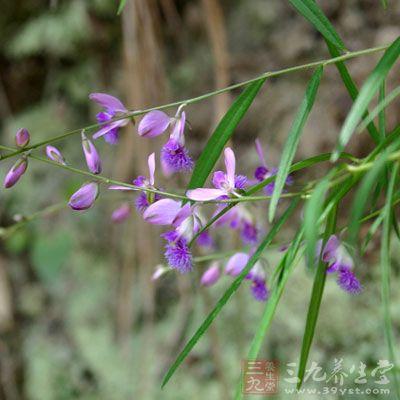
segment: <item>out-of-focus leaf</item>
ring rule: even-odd
[[[369,104],[400,54],[400,38],[399,36],[386,51],[377,65],[369,76],[364,84],[343,125],[336,148],[332,155],[332,161],[336,161],[344,148],[351,138],[358,124],[365,113]]]
[[[323,70],[322,66],[316,69],[310,80],[304,97],[295,118],[284,147],[276,178],[273,192],[269,208],[269,220],[272,221],[275,215],[276,209],[290,169],[299,141],[302,132],[315,100],[316,95],[322,76]]]
[[[120,15],[122,12],[127,2],[127,0],[120,0],[119,6],[118,8],[117,15]]]
[[[297,11],[307,19],[324,37],[335,45],[338,49],[345,50],[345,46],[337,32],[323,12],[317,5],[314,0],[289,0],[290,3],[295,7]]]

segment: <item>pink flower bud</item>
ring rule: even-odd
[[[111,218],[114,223],[121,223],[123,222],[130,216],[131,212],[131,208],[129,204],[128,203],[124,203],[118,208],[113,211]]]
[[[201,278],[201,285],[208,287],[213,285],[217,282],[220,277],[220,270],[219,266],[217,262],[215,262],[211,264],[211,265],[203,274]]]
[[[49,145],[47,146],[46,147],[46,154],[49,159],[56,162],[61,164],[66,165],[65,159],[64,158],[61,153],[56,147]]]
[[[28,163],[26,158],[22,158],[17,161],[9,171],[6,176],[3,183],[4,188],[10,188],[15,185],[27,169]]]
[[[89,209],[93,205],[95,201],[98,196],[99,191],[99,187],[98,183],[94,182],[90,182],[85,184],[77,191],[72,195],[70,199],[68,204],[73,210],[77,210],[79,211]]]
[[[27,146],[30,140],[30,135],[27,129],[26,128],[22,128],[18,130],[15,136],[15,141],[17,146],[21,148]]]
[[[97,174],[101,173],[102,168],[101,165],[101,160],[96,148],[95,147],[93,143],[88,139],[87,138],[83,131],[82,132],[82,146],[88,168],[93,174]]]

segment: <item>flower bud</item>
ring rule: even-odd
[[[23,148],[23,147],[27,146],[30,140],[30,135],[27,129],[26,128],[22,128],[18,130],[15,136],[15,140],[17,147]]]
[[[27,169],[28,163],[26,158],[22,158],[17,161],[9,171],[6,176],[3,183],[4,188],[10,188],[15,185]]]
[[[211,264],[211,265],[203,274],[200,281],[201,285],[208,287],[211,286],[217,282],[220,277],[220,269],[217,262],[215,262]]]
[[[93,174],[97,174],[101,173],[102,168],[101,164],[101,160],[96,148],[95,147],[93,143],[88,139],[87,138],[83,130],[82,132],[82,146],[88,168]]]
[[[89,209],[94,203],[98,195],[99,191],[99,187],[98,183],[94,182],[90,182],[85,184],[81,186],[81,188],[72,195],[68,203],[68,204],[73,210],[77,210],[79,211]]]
[[[61,164],[66,165],[65,159],[64,158],[60,151],[55,147],[50,145],[46,146],[46,154],[49,159],[56,162]]]
[[[153,274],[152,273],[151,281],[155,281],[159,279],[162,276],[169,271],[171,270],[165,266],[160,264],[161,265],[157,265],[157,266]]]
[[[124,203],[118,208],[113,211],[111,218],[114,223],[121,223],[125,221],[130,215],[131,211],[131,208],[129,204],[128,203]]]

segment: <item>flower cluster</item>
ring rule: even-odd
[[[212,227],[211,231],[223,227],[238,231],[244,247],[250,246],[250,250],[238,252],[229,258],[224,268],[221,261],[212,262],[201,276],[201,285],[208,287],[214,285],[223,275],[237,277],[247,265],[259,241],[261,228],[251,207],[240,202],[226,210],[228,200],[234,198],[239,200],[243,196],[248,185],[265,181],[277,174],[277,169],[267,165],[261,143],[256,139],[256,150],[260,164],[255,168],[254,175],[255,180],[250,180],[244,175],[236,174],[236,159],[234,151],[229,147],[224,149],[225,171],[218,170],[214,172],[211,181],[213,187],[195,188],[186,192],[185,196],[175,196],[178,200],[166,196],[156,184],[156,153],[148,155],[148,177],[140,175],[129,184],[110,185],[107,189],[114,190],[139,192],[134,204],[137,210],[147,223],[168,227],[161,236],[165,241],[165,257],[168,267],[158,266],[153,276],[153,280],[157,279],[169,270],[176,270],[182,274],[192,271],[194,263],[192,248],[195,243],[201,248],[211,248],[215,245],[210,230],[204,230],[207,221],[201,209],[203,203],[213,203],[215,215],[225,211]],[[162,148],[159,158],[162,174],[167,177],[179,172],[187,172],[193,169],[194,162],[185,144],[186,113],[181,105],[173,117],[157,109],[149,112],[143,116],[138,125],[137,134],[144,138],[153,138],[168,132],[169,138]],[[93,134],[92,139],[103,137],[106,142],[113,145],[118,143],[121,128],[127,125],[133,117],[120,100],[110,95],[102,93],[93,93],[88,97],[103,108],[96,116],[100,128]],[[336,273],[339,287],[354,295],[363,289],[352,271],[353,261],[337,237],[332,235],[322,250],[322,241],[319,241],[318,254],[328,265],[327,274]],[[96,176],[102,172],[101,158],[92,140],[87,137],[87,133],[83,129],[81,136],[83,154],[89,173],[93,177],[92,181],[84,183],[70,198],[68,204],[73,210],[82,211],[92,207],[99,195],[101,179]],[[25,129],[21,129],[16,133],[15,141],[22,154],[21,158],[14,164],[5,177],[4,187],[9,188],[16,184],[27,169],[28,165],[30,133]],[[257,301],[266,301],[269,295],[266,278],[267,274],[262,259],[259,259],[244,278],[249,281],[252,295]],[[133,208],[129,202],[125,202],[112,212],[111,218],[114,223],[121,223],[130,217]],[[65,167],[69,167],[62,153],[55,146],[47,145],[45,152],[50,162],[57,163]],[[266,195],[270,196],[275,188],[272,179],[263,188]],[[290,176],[286,180],[287,185],[293,184]]]

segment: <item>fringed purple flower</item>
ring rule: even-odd
[[[180,106],[174,118],[170,117],[162,111],[156,110],[150,112],[145,115],[140,122],[138,128],[138,134],[143,137],[155,137],[164,133],[170,128],[170,137],[168,141],[163,147],[161,153],[161,162],[163,173],[167,176],[180,171],[187,172],[192,170],[194,164],[185,145],[184,132],[186,121],[186,115]]]
[[[216,189],[200,188],[188,191],[187,195],[190,199],[198,201],[205,201],[214,200],[225,196],[238,195],[237,191],[244,188],[246,181],[245,177],[235,175],[235,170],[236,162],[234,153],[232,149],[228,147],[224,152],[226,171],[226,173],[219,171],[214,172],[212,182],[215,188]]]
[[[209,233],[210,232],[204,231],[199,234],[199,235],[196,242],[199,246],[206,248],[211,248],[214,246],[214,242],[213,239]]]
[[[209,287],[215,284],[219,279],[221,275],[221,274],[218,262],[213,262],[211,265],[203,274],[200,281],[201,285],[204,286]]]
[[[102,169],[101,160],[98,152],[93,143],[88,139],[87,138],[83,130],[81,134],[82,138],[82,146],[86,161],[89,171],[93,173],[94,174],[100,174]]]
[[[103,125],[93,136],[93,140],[103,136],[106,142],[110,144],[114,144],[118,143],[119,137],[119,129],[129,123],[129,119],[126,118],[113,121],[113,119],[128,113],[128,111],[121,101],[113,96],[102,93],[93,93],[88,96],[89,98],[94,101],[102,107],[103,107],[103,111],[97,114],[96,117],[97,121]]]
[[[359,294],[362,290],[362,286],[358,279],[356,278],[354,274],[349,268],[341,267],[338,272],[337,281],[338,285],[345,291],[351,294]]]
[[[194,163],[186,147],[174,139],[170,139],[162,148],[161,153],[161,161],[164,174],[167,176],[180,171],[187,172],[192,171]]]
[[[121,223],[128,219],[131,213],[131,206],[127,203],[125,203],[113,211],[111,218],[114,223]]]
[[[318,259],[321,255],[321,260],[329,265],[326,270],[327,274],[337,272],[337,283],[342,289],[352,294],[359,294],[362,290],[362,286],[352,271],[354,264],[353,260],[346,249],[344,245],[340,243],[340,241],[336,235],[331,235],[327,241],[321,253],[322,240],[317,242],[316,256]]]
[[[258,239],[258,230],[256,226],[252,223],[248,221],[244,220],[243,225],[241,232],[241,237],[244,243],[253,245],[257,243]]]
[[[98,183],[94,182],[89,183],[85,184],[77,191],[72,195],[69,201],[68,205],[74,210],[82,211],[91,208],[98,196],[99,191],[99,187]]]
[[[49,159],[60,164],[66,165],[65,159],[64,158],[62,154],[56,147],[49,145],[47,146],[46,147],[46,154]]]
[[[193,259],[186,239],[181,237],[173,241],[168,241],[166,246],[165,257],[170,267],[177,270],[182,274],[190,272],[193,268]]]
[[[269,293],[265,280],[256,278],[252,281],[251,290],[251,292],[255,300],[260,301],[265,301],[269,298]]]
[[[28,162],[26,158],[24,157],[23,157],[16,162],[9,171],[6,176],[3,183],[4,188],[10,188],[14,186],[19,180],[25,172],[28,166]]]
[[[15,142],[18,148],[23,148],[28,145],[28,144],[30,140],[30,135],[27,129],[26,128],[22,128],[18,130],[15,136]]]

